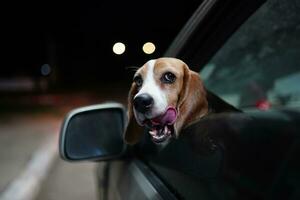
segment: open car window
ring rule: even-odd
[[[163,148],[157,150],[156,146],[149,140],[149,134],[145,134],[140,147],[140,155],[155,172],[173,191],[181,199],[279,199],[283,197],[287,199],[297,199],[299,181],[295,177],[299,177],[299,165],[296,165],[299,152],[299,113],[292,110],[273,109],[268,112],[257,112],[232,114],[224,113],[213,115],[195,124],[196,128],[191,130],[200,130],[195,132],[185,129],[178,139],[173,140]],[[207,88],[233,105],[243,109],[250,108],[268,109],[273,108],[300,107],[300,38],[300,6],[299,1],[293,0],[285,1],[271,0],[262,5],[234,34],[202,69],[200,74],[204,81]],[[188,57],[187,63],[195,63],[202,55],[196,53],[193,57]]]
[[[276,0],[272,0],[263,5],[257,12],[248,19],[217,53],[205,67],[201,70],[200,74],[204,80],[207,88],[220,96],[228,102],[239,108],[251,108],[268,109],[271,107],[300,107],[300,61],[299,57],[300,53],[300,2],[296,0],[282,1]]]

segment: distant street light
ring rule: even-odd
[[[48,76],[51,72],[51,68],[49,64],[44,64],[42,65],[40,70],[42,75],[44,76]]]
[[[122,42],[118,42],[114,44],[113,47],[113,52],[118,55],[120,55],[124,53],[126,48],[125,44],[121,43]]]
[[[156,49],[155,45],[151,42],[148,42],[143,45],[143,50],[145,54],[150,54],[154,53],[155,49]]]

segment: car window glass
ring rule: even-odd
[[[204,80],[207,88],[217,94],[230,103],[240,108],[251,107],[255,107],[267,110],[270,106],[275,107],[291,107],[300,106],[300,61],[299,57],[300,53],[300,2],[296,0],[282,1],[274,0],[267,3],[259,9],[259,11],[249,18],[227,42],[208,64],[201,70],[200,74]]]

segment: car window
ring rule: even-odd
[[[184,199],[261,199],[275,197],[283,195],[285,199],[295,199],[298,181],[288,182],[293,175],[283,176],[286,182],[281,182],[279,174],[291,173],[281,166],[282,159],[288,163],[289,154],[295,156],[297,152],[293,150],[289,152],[289,147],[299,142],[299,137],[294,135],[299,129],[299,125],[292,120],[292,116],[299,117],[298,113],[286,113],[274,110],[269,112],[257,112],[253,120],[242,119],[249,114],[237,114],[234,118],[230,115],[215,115],[210,118],[199,121],[198,133],[187,131],[161,149],[152,143],[149,138],[149,134],[145,133],[145,137],[139,145],[140,156],[178,197]],[[273,0],[265,3],[248,19],[206,65],[200,73],[208,89],[217,94],[230,103],[241,108],[254,107],[265,109],[271,107],[280,107],[299,106],[300,98],[300,61],[299,57],[300,53],[300,6],[299,1],[283,1]],[[224,143],[220,142],[215,146],[206,138],[201,138],[204,130],[208,130],[207,135],[217,134],[224,139]],[[298,172],[295,170],[294,176],[299,176]],[[192,62],[192,58],[186,62]],[[204,149],[207,144],[208,150]],[[236,136],[240,138],[235,140]]]
[[[291,107],[300,106],[300,61],[299,57],[300,53],[300,1],[296,0],[282,1],[274,0],[267,3],[248,19],[217,53],[209,63],[201,70],[200,74],[204,80],[207,88],[217,94],[230,103],[240,108],[255,107],[262,109],[267,109],[271,107]]]

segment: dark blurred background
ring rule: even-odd
[[[147,60],[162,56],[182,27],[197,8],[200,2],[196,0],[180,1],[162,0],[132,2],[124,1],[74,1],[69,3],[60,1],[16,2],[10,2],[3,5],[1,29],[1,42],[2,54],[0,62],[0,111],[8,111],[19,110],[18,106],[22,105],[26,109],[28,105],[69,106],[68,109],[78,106],[112,100],[116,101],[125,102],[134,71],[131,67],[138,67],[144,64]],[[113,45],[118,42],[122,42],[126,47],[125,52],[120,55],[113,53]],[[147,42],[152,42],[155,46],[155,51],[151,54],[145,54],[141,48]]]
[[[100,83],[108,84],[117,82],[127,83],[131,80],[132,72],[126,67],[140,66],[149,59],[161,56],[190,16],[200,3],[196,0],[180,1],[164,0],[166,1],[151,0],[153,1],[139,1],[135,2],[121,1],[74,1],[69,3],[49,1],[40,1],[35,3],[23,2],[15,2],[1,8],[7,10],[1,25],[2,38],[1,45],[4,56],[1,60],[1,68],[0,79],[22,79],[26,86],[26,79],[32,79],[37,82],[44,81],[41,85],[42,89],[81,89],[98,87]],[[126,46],[126,51],[121,55],[114,54],[112,48],[115,42],[123,42]],[[156,49],[153,54],[145,54],[142,50],[142,45],[147,42],[155,43]]]
[[[44,142],[53,141],[46,136],[53,136],[57,137],[63,118],[67,112],[76,107],[110,101],[117,101],[125,104],[133,73],[132,67],[138,67],[144,64],[147,60],[162,56],[179,31],[199,5],[199,1],[194,0],[178,1],[167,0],[163,1],[102,1],[59,1],[38,1],[33,3],[28,1],[14,2],[10,1],[1,4],[1,28],[0,45],[1,49],[0,70],[0,175],[0,195],[12,188],[11,184],[21,176],[26,167],[39,147],[44,147]],[[94,182],[94,172],[92,163],[75,165],[63,162],[56,151],[54,166],[47,171],[49,177],[45,180],[37,199],[95,199]],[[125,53],[118,55],[113,53],[113,45],[118,42],[122,42],[126,46]],[[145,42],[152,42],[156,48],[152,54],[146,54],[141,50]],[[55,140],[55,147],[59,146]]]

